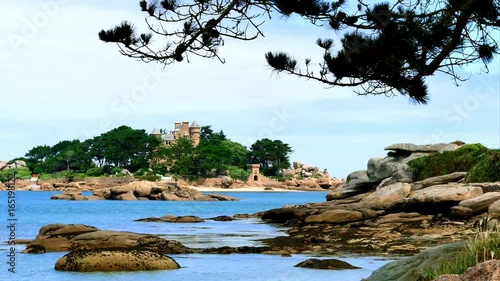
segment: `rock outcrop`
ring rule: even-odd
[[[430,270],[435,270],[439,269],[440,265],[454,258],[458,253],[464,249],[465,243],[454,243],[452,244],[448,244],[442,245],[425,250],[415,256],[401,259],[387,264],[376,270],[367,278],[363,281],[416,281],[420,280],[421,273]]]
[[[176,201],[235,201],[239,199],[230,196],[213,194],[206,195],[199,191],[187,187],[183,187],[175,182],[161,182],[139,181],[134,181],[123,185],[106,188],[97,189],[93,190],[93,195],[89,196],[82,196],[81,194],[82,190],[75,188],[65,188],[62,194],[57,194],[52,196],[51,199],[74,200],[126,200],[130,201],[141,200],[153,200]]]
[[[327,170],[325,169],[321,171],[319,167],[308,164],[305,164],[299,161],[294,161],[291,169],[283,170],[283,176],[292,178],[286,183],[290,186],[296,185],[297,186],[308,186],[311,188],[315,188],[328,189],[336,187],[342,184],[345,181],[335,178],[331,178]]]
[[[27,165],[25,161],[19,160],[17,160],[10,164],[9,165],[7,161],[0,161],[0,170],[5,170],[17,168],[23,168],[27,167]]]
[[[101,230],[91,226],[66,224],[51,224],[41,228],[35,240],[29,243],[23,253],[39,253],[50,252],[73,251],[126,250],[154,251],[166,254],[182,254],[191,252],[188,248],[176,241],[166,240],[153,235],[128,232]]]
[[[366,192],[372,189],[384,187],[396,183],[413,183],[415,180],[413,173],[407,163],[412,160],[435,153],[454,150],[460,147],[458,144],[453,144],[417,145],[405,143],[393,144],[384,149],[389,151],[385,158],[375,158],[369,159],[367,166],[367,170],[356,171],[348,175],[346,182],[335,189],[327,195],[327,200],[332,200],[345,198]],[[414,190],[441,183],[447,183],[460,180],[464,177],[463,173],[457,174],[453,174],[443,178],[434,179],[434,182],[419,182],[411,189]]]
[[[466,183],[462,180],[466,174],[462,172],[431,178],[418,182],[391,182],[396,178],[404,178],[396,175],[408,172],[406,164],[408,160],[443,151],[456,149],[458,145],[414,146],[403,144],[387,147],[392,150],[385,159],[371,159],[368,170],[358,171],[350,174],[345,184],[331,191],[327,197],[327,202],[290,206],[261,212],[260,217],[265,221],[284,224],[290,227],[286,236],[265,240],[268,245],[295,253],[306,252],[317,252],[389,254],[415,254],[427,247],[467,239],[477,228],[478,221],[489,215],[488,229],[497,229],[500,224],[500,194],[497,187],[500,183]]]
[[[180,268],[179,264],[172,258],[161,254],[157,252],[147,251],[138,251],[134,250],[132,251],[83,251],[71,252],[65,255],[56,262],[55,269],[61,271],[90,272],[103,272],[126,271],[164,270],[176,269]]]

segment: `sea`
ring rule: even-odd
[[[259,239],[286,235],[287,228],[281,225],[264,223],[256,218],[219,222],[208,219],[222,215],[249,214],[290,205],[324,201],[326,192],[226,192],[218,193],[239,198],[241,201],[201,202],[196,201],[184,202],[160,201],[76,201],[50,200],[51,196],[61,192],[42,192],[16,191],[15,209],[10,211],[7,205],[7,192],[0,192],[0,243],[0,280],[26,281],[31,280],[61,280],[65,281],[88,280],[201,280],[205,281],[234,280],[308,280],[358,281],[368,276],[375,270],[393,259],[385,257],[367,256],[335,256],[321,257],[299,254],[286,257],[258,254],[231,254],[227,255],[197,254],[171,255],[182,267],[178,270],[105,273],[98,272],[90,273],[63,272],[54,270],[55,262],[66,253],[22,254],[25,245],[15,245],[15,272],[9,271],[9,246],[6,242],[10,235],[14,235],[18,239],[34,239],[42,226],[53,223],[84,224],[107,230],[127,231],[160,235],[164,238],[177,240],[187,246],[196,248],[230,246],[263,246]],[[362,269],[355,270],[320,270],[293,267],[298,263],[309,258],[338,258]],[[181,223],[136,222],[137,218],[158,217],[166,215],[192,215],[207,219],[204,223]],[[11,233],[8,226],[15,221],[15,232]]]

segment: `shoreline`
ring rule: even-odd
[[[194,186],[188,186],[189,188],[202,192],[267,192],[271,193],[276,192],[311,192],[313,191],[297,190],[278,188],[274,188],[271,190],[265,190],[265,187],[252,187],[230,188],[212,187]],[[318,192],[320,192],[319,189]]]

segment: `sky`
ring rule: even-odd
[[[219,53],[226,60],[225,64],[209,59],[193,59],[165,67],[159,64],[140,62],[120,55],[117,46],[99,41],[97,34],[100,30],[110,28],[125,20],[133,21],[140,31],[144,31],[144,17],[136,0],[126,1],[17,0],[0,2],[0,60],[1,82],[0,117],[0,161],[22,156],[30,149],[39,145],[53,145],[62,140],[88,139],[122,125],[151,132],[154,127],[172,129],[175,121],[196,121],[201,125],[211,125],[214,130],[223,130],[228,137],[247,146],[262,138],[279,139],[293,147],[291,160],[305,162],[328,170],[331,176],[342,178],[355,171],[365,169],[369,158],[386,156],[385,146],[395,143],[429,144],[459,140],[469,143],[481,143],[490,148],[500,148],[500,62],[498,58],[489,66],[489,74],[482,73],[480,65],[466,68],[463,74],[470,79],[456,87],[449,76],[436,75],[427,79],[431,99],[428,105],[414,105],[406,97],[357,96],[351,88],[328,88],[323,84],[283,74],[273,73],[263,57],[267,51],[287,51],[300,61],[308,57],[318,64],[322,52],[314,43],[317,38],[339,38],[338,34],[324,28],[313,26],[298,18],[274,18],[263,25],[264,38],[248,42],[226,41]]]

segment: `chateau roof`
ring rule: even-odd
[[[171,141],[175,140],[174,135],[170,133],[166,134],[165,133],[162,137],[163,140],[167,141]]]
[[[195,121],[193,121],[190,127],[193,128],[200,128],[200,125]]]
[[[154,128],[151,134],[154,135],[160,135],[161,133],[159,129],[155,128]]]

